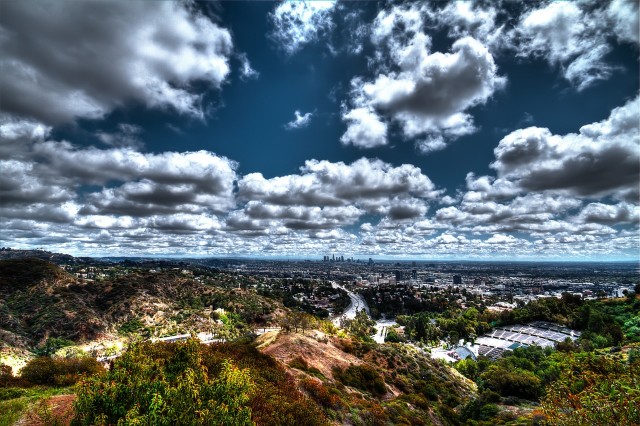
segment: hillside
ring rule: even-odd
[[[94,282],[79,280],[53,264],[37,259],[0,260],[0,343],[4,346],[35,348],[42,345],[50,338],[62,338],[77,342],[82,342],[134,332],[149,337],[196,331],[216,332],[224,337],[233,337],[251,324],[267,324],[281,307],[277,302],[243,290],[230,290],[199,282],[176,271],[146,272],[134,271],[118,277]]]
[[[455,424],[460,420],[456,409],[476,396],[475,384],[418,349],[405,344],[369,344],[327,335],[315,329],[304,334],[275,332],[259,337],[256,343],[262,352],[272,356],[283,365],[296,379],[299,389],[322,408],[327,417],[340,424],[383,424],[442,425]]]

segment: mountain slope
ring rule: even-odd
[[[195,331],[217,331],[229,337],[241,332],[252,323],[266,324],[272,321],[274,313],[283,308],[279,303],[246,291],[237,289],[231,290],[200,282],[177,271],[164,271],[153,273],[146,271],[132,271],[113,279],[93,282],[82,282],[55,265],[36,259],[0,260],[0,340],[5,340],[5,344],[16,346],[16,335],[21,338],[22,344],[33,347],[43,343],[48,337],[60,337],[78,342],[96,339],[119,333],[134,332],[148,336],[157,336]],[[213,312],[220,308],[229,315]],[[8,343],[2,336],[13,336]],[[221,314],[227,323],[219,321]]]

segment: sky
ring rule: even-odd
[[[37,248],[85,256],[223,256],[320,258],[331,254],[360,258],[514,260],[640,260],[640,180],[639,17],[637,1],[336,2],[314,1],[256,2],[9,0],[0,2],[0,246],[27,249]]]

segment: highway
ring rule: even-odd
[[[352,292],[344,287],[332,281],[332,286],[335,288],[340,288],[346,292],[350,299],[350,304],[342,314],[334,318],[332,321],[336,326],[340,326],[340,322],[343,318],[350,319],[354,319],[358,310],[364,310],[370,317],[370,310],[364,298],[359,294]],[[377,332],[371,337],[378,343],[384,343],[389,328],[398,324],[392,320],[382,319],[377,321],[375,327]]]

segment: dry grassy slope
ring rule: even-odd
[[[354,405],[359,405],[363,399],[388,406],[387,414],[397,410],[398,406],[404,406],[409,417],[423,419],[418,424],[448,425],[452,423],[443,417],[439,407],[453,394],[458,401],[452,405],[462,404],[477,395],[477,389],[475,384],[462,376],[450,367],[431,359],[429,355],[411,346],[400,344],[375,345],[363,350],[357,342],[327,336],[318,331],[309,331],[305,334],[293,333],[284,333],[275,331],[264,334],[257,339],[258,349],[276,359],[297,379],[301,391],[305,392],[303,380],[310,379],[328,386],[340,386],[333,373],[334,366],[343,369],[351,365],[367,365],[374,368],[385,380],[387,393],[376,398],[352,387],[345,388],[348,395],[345,400],[346,408],[352,409]],[[303,371],[290,366],[291,361],[300,357],[309,366]],[[425,401],[423,390],[425,385],[432,387],[430,403]],[[314,369],[319,370],[326,379],[318,379],[317,375],[309,373]],[[402,416],[394,418],[390,416],[386,421],[400,421]],[[422,404],[419,408],[416,404]]]
[[[257,341],[260,349],[265,353],[272,356],[290,369],[288,365],[292,359],[299,357],[306,361],[309,367],[318,369],[325,377],[333,379],[332,368],[337,367],[343,369],[351,364],[358,365],[362,363],[360,359],[353,355],[346,353],[335,345],[333,340],[328,339],[322,332],[313,330],[306,334],[271,332],[260,336]]]
[[[260,312],[252,320],[270,321],[271,317],[260,318],[262,311],[280,310],[281,306],[274,301],[240,290],[228,290],[206,285],[173,272],[153,273],[133,273],[113,280],[90,283],[79,283],[75,278],[53,264],[35,259],[0,261],[0,346],[35,346],[49,337],[63,337],[77,341],[94,340],[114,334],[121,324],[135,318],[141,320],[145,326],[168,332],[191,329],[200,331],[211,325],[210,306],[246,312]]]
[[[53,264],[38,259],[0,260],[0,328],[8,332],[1,335],[8,338],[4,342],[18,346],[24,344],[31,345],[51,335],[80,339],[94,338],[105,327],[105,323],[95,313],[91,305],[92,293],[84,286],[78,285],[75,278]],[[24,338],[23,342],[16,341],[17,336]]]

